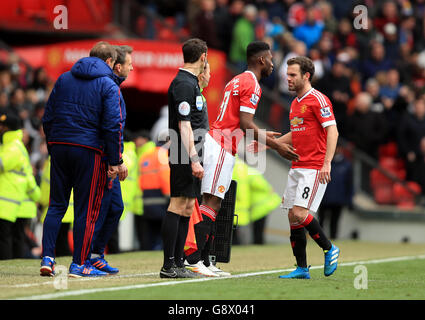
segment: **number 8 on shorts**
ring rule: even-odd
[[[284,200],[283,207],[290,210],[294,205],[306,208],[313,212],[317,211],[326,189],[327,184],[321,184],[319,181],[319,170],[314,169],[296,168],[291,168],[289,171],[287,185],[284,194]]]

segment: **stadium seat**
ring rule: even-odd
[[[393,192],[394,200],[398,207],[401,208],[406,209],[410,209],[414,207],[415,205],[415,197],[421,193],[421,189],[420,185],[415,182],[410,181],[406,183],[408,187],[405,186],[399,183],[395,183],[393,187]],[[414,193],[408,190],[408,189],[412,190]]]
[[[382,185],[373,189],[374,200],[379,204],[394,204],[393,197],[393,189],[392,185]]]
[[[378,152],[379,156],[379,158],[384,157],[393,157],[393,158],[397,157],[398,153],[398,148],[396,143],[394,142],[389,142],[389,143],[379,146]]]
[[[370,183],[375,201],[379,204],[393,204],[393,181],[387,177],[376,168],[371,170],[370,175]]]
[[[386,157],[381,157],[379,160],[379,165],[384,169],[401,180],[404,180],[406,176],[406,172],[403,160],[398,158],[390,157],[384,156]]]
[[[386,156],[384,157],[380,157],[379,160],[379,165],[383,168],[389,171],[394,171],[397,169],[398,163],[396,158],[394,157],[390,157]]]
[[[391,186],[392,188],[392,180],[387,177],[377,169],[375,168],[376,169],[372,169],[370,173],[370,181],[372,189],[383,186]]]

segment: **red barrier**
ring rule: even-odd
[[[56,0],[9,0],[2,1],[0,13],[0,29],[9,30],[31,31],[52,32],[77,32],[81,33],[100,32],[106,32],[112,20],[112,0],[74,0],[70,1]],[[66,6],[68,26],[66,30],[61,29],[57,30],[54,26],[54,20],[63,12],[58,6]],[[54,11],[57,6],[57,12]]]
[[[132,56],[134,70],[123,84],[124,87],[133,87],[142,91],[146,91],[166,94],[170,83],[176,74],[178,68],[183,66],[183,59],[180,43],[172,43],[156,41],[140,40],[115,40],[101,39],[113,44],[120,45],[124,44],[132,46],[134,50]],[[100,39],[94,40],[74,41],[48,45],[28,47],[18,47],[14,48],[17,54],[34,67],[44,67],[51,78],[55,80],[64,72],[69,71],[74,63],[79,59],[88,55],[91,48]],[[218,112],[218,108],[222,98],[222,91],[225,85],[227,79],[226,68],[226,57],[224,53],[216,50],[210,49],[208,52],[208,59],[211,69],[211,78],[209,86],[205,90],[204,94],[207,99],[210,122],[216,119]]]

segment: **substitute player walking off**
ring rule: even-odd
[[[324,271],[325,276],[330,276],[336,270],[340,249],[332,244],[323,231],[318,221],[308,211],[317,212],[327,186],[331,179],[331,161],[334,155],[338,138],[338,132],[331,102],[326,96],[312,87],[310,82],[314,74],[314,63],[307,57],[295,57],[287,61],[288,66],[287,73],[289,90],[296,92],[296,96],[291,105],[289,117],[291,131],[278,139],[287,143],[291,143],[300,157],[298,161],[293,161],[288,176],[288,180],[282,201],[283,207],[289,209],[288,215],[290,227],[290,241],[297,264],[297,268],[289,274],[280,276],[280,278],[293,278],[310,279],[306,255],[306,229],[311,237],[324,251],[325,260]]]

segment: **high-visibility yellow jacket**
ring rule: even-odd
[[[246,163],[238,158],[236,158],[232,179],[237,180],[237,187],[235,208],[235,212],[238,216],[238,225],[245,226],[262,218],[270,213],[280,205],[281,199],[279,195],[273,190],[273,188],[260,172],[256,169],[247,165]]]
[[[250,217],[250,201],[251,201],[249,180],[248,175],[248,167],[246,163],[238,158],[236,159],[233,171],[232,179],[237,182],[236,198],[235,207],[235,213],[237,216],[237,222],[239,226],[244,226],[249,224],[251,220]],[[236,216],[234,222],[236,225]]]
[[[40,186],[41,194],[39,202],[42,206],[42,210],[41,221],[43,222],[45,218],[48,209],[50,196],[50,156],[44,163],[43,169]],[[63,223],[73,223],[74,214],[73,197],[73,192],[71,192],[68,208],[62,220]]]
[[[124,142],[124,151],[122,157],[125,164],[128,170],[128,175],[125,180],[120,182],[121,184],[121,189],[122,197],[124,205],[124,210],[120,219],[120,221],[124,219],[127,211],[131,212],[134,205],[133,202],[135,201],[136,193],[138,190],[138,168],[136,151],[136,147],[134,142]]]
[[[275,192],[270,184],[258,170],[252,167],[248,167],[248,176],[250,188],[251,203],[250,212],[251,221],[254,222],[262,218],[270,213],[280,205],[281,201],[281,197]]]
[[[138,186],[135,196],[132,209],[133,214],[139,215],[143,215],[143,194],[142,190]],[[138,176],[137,181],[141,180],[140,179],[140,166],[139,168],[140,158],[147,152],[149,152],[153,150],[156,146],[154,142],[153,141],[149,141],[142,146],[136,149],[137,157],[138,170],[137,172]]]
[[[13,131],[8,131],[3,134],[2,140],[2,144],[0,147],[0,219],[6,220],[11,222],[15,222],[18,216],[21,204],[27,192],[27,184],[26,169],[27,165],[31,166],[29,163],[29,158],[22,140],[23,135],[22,130],[17,130]]]
[[[36,182],[35,178],[33,174],[33,169],[31,165],[29,156],[27,150],[22,143],[19,147],[22,153],[26,154],[27,161],[25,163],[25,167],[23,172],[25,175],[25,183],[23,179],[21,183],[26,184],[26,190],[19,210],[17,216],[19,218],[27,218],[29,219],[37,217],[37,203],[39,202],[41,193],[39,187]]]

